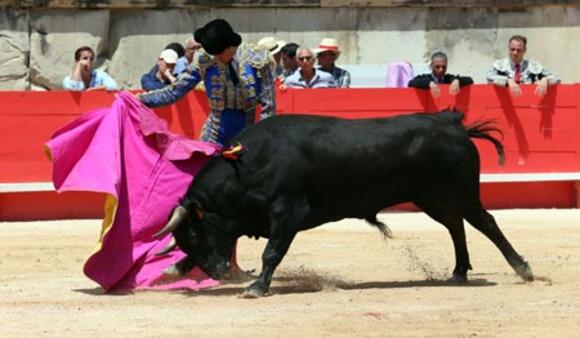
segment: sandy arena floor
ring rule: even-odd
[[[580,210],[514,210],[493,212],[500,226],[515,248],[531,263],[534,273],[552,279],[525,284],[517,277],[494,246],[481,233],[466,225],[473,270],[468,285],[454,286],[443,281],[449,277],[454,265],[452,243],[445,229],[420,213],[384,213],[380,218],[388,223],[396,238],[385,243],[376,230],[359,221],[349,220],[321,227],[299,235],[275,275],[271,296],[257,300],[237,299],[247,283],[223,285],[215,289],[198,292],[138,292],[126,295],[106,295],[82,274],[82,264],[94,245],[99,229],[99,221],[69,221],[0,223],[0,337],[113,337],[326,337],[434,337],[496,336],[511,337],[580,337]],[[261,252],[266,242],[244,238],[238,244],[240,265],[246,269],[259,269]]]

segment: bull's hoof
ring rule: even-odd
[[[448,279],[448,283],[449,282],[457,284],[463,284],[467,283],[468,280],[466,274],[453,273],[452,277]]]
[[[255,299],[263,297],[266,295],[263,291],[256,289],[247,288],[239,297],[239,298],[248,299]]]
[[[530,282],[534,281],[534,276],[532,272],[531,268],[527,262],[524,263],[515,268],[516,273],[525,281]]]

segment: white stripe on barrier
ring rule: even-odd
[[[0,183],[0,193],[24,192],[29,192],[50,191],[55,191],[53,183],[49,182],[34,182],[32,183]]]
[[[492,174],[480,174],[480,182],[490,183],[497,182],[535,182],[558,181],[580,181],[580,172],[571,172],[567,173],[520,173],[500,174],[496,173]]]

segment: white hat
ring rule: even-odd
[[[271,36],[269,37],[265,37],[258,41],[257,45],[260,47],[268,49],[269,52],[273,55],[274,55],[280,52],[282,48],[286,45],[286,42],[282,40],[275,40],[273,36],[272,38]]]
[[[166,49],[162,51],[159,57],[159,58],[169,64],[175,64],[177,63],[178,55],[174,50],[170,49]]]
[[[325,38],[321,40],[321,41],[318,48],[313,48],[313,53],[317,55],[323,52],[330,51],[335,53],[337,58],[340,54],[340,50],[336,39],[329,38]]]

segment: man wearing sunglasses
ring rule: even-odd
[[[299,67],[293,74],[286,78],[284,82],[279,88],[283,91],[289,88],[335,88],[336,84],[331,74],[314,68],[315,59],[311,50],[307,48],[300,48],[296,56]]]
[[[117,90],[118,86],[114,79],[106,73],[100,70],[93,70],[95,55],[94,51],[89,46],[84,46],[77,49],[74,54],[75,62],[75,66],[72,75],[65,77],[63,84],[64,89],[74,91],[94,90],[98,89]]]

